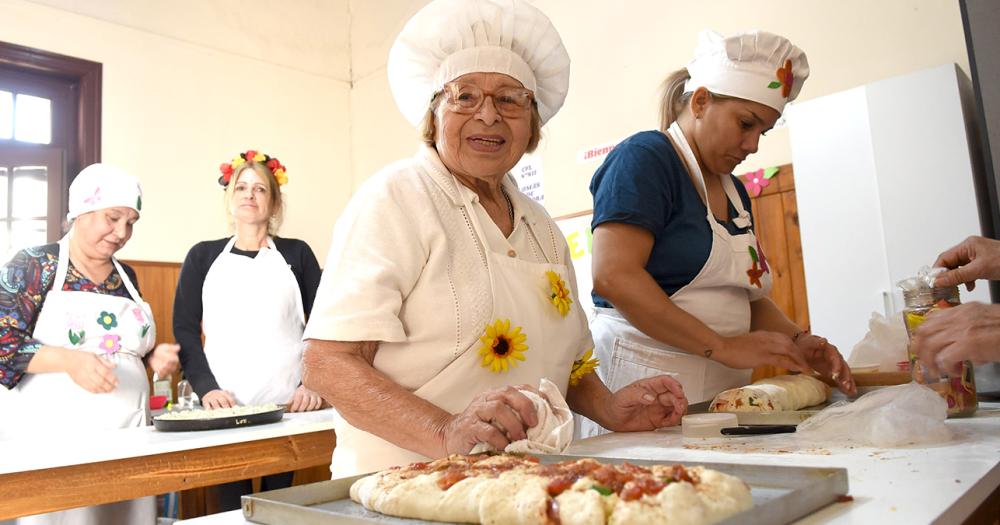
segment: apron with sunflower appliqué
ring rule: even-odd
[[[551,380],[565,396],[572,374],[574,381],[594,368],[595,362],[587,362],[589,355],[580,355],[580,327],[586,325],[585,314],[575,301],[566,280],[571,269],[564,261],[530,262],[490,250],[481,224],[465,192],[461,192],[467,215],[487,260],[492,286],[493,312],[479,339],[440,372],[413,393],[452,414],[461,413],[480,392],[504,386],[528,385],[537,388],[542,377]],[[331,468],[333,479],[429,459],[419,454],[399,447],[350,425],[338,417],[335,428],[337,437]],[[527,220],[521,222],[537,242],[538,236]]]

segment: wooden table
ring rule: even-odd
[[[286,414],[284,420],[274,424],[216,431],[160,433],[151,427],[59,436],[1,441],[0,448],[4,453],[0,462],[0,520],[39,513],[155,495],[328,464],[335,444],[332,420],[332,409],[301,414]]]

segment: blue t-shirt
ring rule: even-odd
[[[594,174],[590,187],[594,198],[593,229],[606,222],[626,223],[646,228],[655,238],[645,269],[667,294],[671,295],[692,281],[707,261],[712,246],[712,231],[706,219],[707,209],[689,176],[682,160],[665,134],[658,131],[644,131],[633,135],[617,145]],[[731,220],[738,215],[730,202],[728,208],[728,221],[720,223],[732,234],[743,234],[748,230],[736,227]],[[750,199],[742,183],[734,178],[735,185],[746,210],[752,209]],[[592,292],[593,303],[599,307],[613,307],[608,300]]]

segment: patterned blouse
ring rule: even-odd
[[[58,264],[59,250],[58,244],[51,244],[25,249],[20,251],[0,269],[0,383],[9,390],[17,385],[25,373],[31,359],[43,344],[32,336],[35,325],[47,294],[52,288]],[[103,284],[92,283],[70,263],[63,291],[81,291],[123,297],[130,297],[117,270],[113,269]],[[123,268],[138,290],[134,270],[123,264]]]

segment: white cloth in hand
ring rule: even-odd
[[[538,390],[544,394],[546,398],[541,397],[533,392],[521,390],[523,394],[530,399],[535,406],[538,422],[535,426],[526,430],[526,439],[512,442],[505,447],[505,452],[522,453],[555,454],[564,452],[572,441],[574,426],[573,415],[557,386],[547,379],[541,378]],[[492,446],[486,443],[479,443],[472,449],[471,454],[475,454],[494,450]]]

